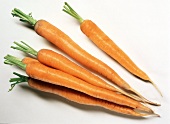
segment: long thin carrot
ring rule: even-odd
[[[154,82],[150,79],[148,75],[139,68],[129,57],[126,53],[121,50],[123,49],[121,49],[101,30],[93,21],[89,20],[85,20],[76,13],[66,1],[64,7],[63,11],[67,13],[72,16],[79,21],[81,25],[80,26],[81,31],[93,42],[102,50],[110,56],[126,69],[131,73],[141,79],[148,82],[152,83],[154,87],[158,90],[161,95],[163,95],[162,94]]]
[[[116,91],[118,90],[114,87],[108,84],[101,79],[97,76],[96,76],[89,71],[73,62],[62,55],[58,53],[48,49],[42,49],[38,51],[35,50],[27,44],[25,42],[21,41],[21,43],[15,42],[13,43],[17,45],[15,48],[15,46],[11,46],[11,48],[19,50],[32,55],[36,57],[37,58],[39,62],[48,66],[55,68],[72,75],[81,79],[87,82],[97,86],[105,88],[111,90]]]
[[[110,90],[114,91],[119,92],[122,94],[134,99],[141,102],[145,102],[154,105],[159,105],[161,104],[154,103],[150,101],[143,97],[142,98],[142,99],[127,93],[122,90],[110,85],[101,79],[97,76],[96,76],[87,70],[71,61],[62,55],[55,52],[51,50],[46,49],[42,49],[37,52],[37,51],[32,48],[32,47],[25,43],[26,42],[21,41],[21,43],[15,42],[13,43],[17,45],[18,46],[11,46],[11,48],[19,50],[29,54],[33,55],[37,57],[38,61],[48,66],[55,68],[72,75],[81,79],[87,82],[92,84],[93,85],[97,86]],[[33,60],[35,60],[34,58]]]
[[[15,8],[12,12],[12,15],[20,18],[21,21],[26,22],[33,26],[36,33],[43,37],[55,45],[62,50],[71,57],[83,65],[97,72],[107,78],[120,87],[133,92],[141,96],[137,91],[136,91],[127,83],[111,68],[106,64],[100,60],[96,58],[84,50],[78,45],[67,35],[59,29],[53,25],[48,22],[44,20],[38,20],[38,21],[33,18],[31,14],[27,15],[18,9]]]
[[[120,94],[118,94],[109,90],[92,85],[88,83],[73,76],[63,72],[59,70],[54,69],[46,66],[38,62],[33,62],[26,64],[25,64],[11,55],[8,55],[4,57],[4,58],[11,63],[12,63],[17,66],[26,71],[27,75],[32,78],[37,79],[42,81],[51,83],[57,85],[63,86],[66,87],[82,92],[91,96],[97,98],[112,102],[118,104],[127,106],[135,109],[153,113],[153,111],[148,107],[142,104],[141,103],[130,98]]]
[[[55,94],[74,102],[77,103],[84,105],[97,106],[113,111],[119,113],[133,116],[137,116],[141,117],[151,115],[148,113],[140,113],[133,110],[132,108],[123,106],[106,101],[92,97],[88,95],[78,91],[68,88],[61,86],[48,83],[38,80],[30,78],[26,76],[18,74],[17,72],[12,73],[18,76],[18,78],[11,78],[10,81],[12,84],[11,83],[11,88],[8,90],[11,91],[14,87],[15,85],[24,82],[28,82],[28,85],[32,88],[45,92]],[[25,63],[29,63],[29,59],[28,58],[24,59],[28,62]],[[159,115],[155,114],[155,115],[159,117]],[[14,82],[16,83],[13,83]]]

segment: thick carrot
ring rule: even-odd
[[[126,69],[131,73],[141,79],[148,82],[152,83],[154,86],[159,92],[162,96],[162,94],[156,85],[149,77],[146,73],[141,70],[129,57],[125,52],[121,49],[101,30],[93,21],[89,20],[85,20],[81,17],[71,8],[69,4],[65,2],[64,8],[63,11],[64,11],[75,18],[81,23],[80,28],[83,33],[93,42],[95,43],[97,47],[98,47],[110,56]]]
[[[4,58],[11,63],[12,63],[17,66],[26,71],[27,75],[32,78],[37,79],[42,81],[51,83],[57,85],[63,86],[66,87],[82,92],[91,96],[97,98],[112,102],[118,104],[127,106],[135,109],[144,111],[149,112],[153,112],[150,108],[142,104],[141,103],[130,98],[120,94],[118,94],[109,90],[92,85],[88,83],[73,76],[63,72],[59,70],[54,69],[46,66],[38,62],[33,62],[26,64],[25,64],[11,55],[8,55],[4,57]]]
[[[111,68],[106,64],[100,60],[96,58],[84,50],[78,45],[67,35],[59,29],[53,25],[48,22],[44,20],[38,20],[33,19],[32,15],[27,15],[18,9],[15,8],[12,12],[12,15],[15,16],[19,17],[21,21],[27,22],[31,25],[34,26],[34,29],[38,34],[46,39],[55,45],[77,61],[83,65],[97,72],[107,78],[120,87],[133,92],[141,96],[137,91],[136,91],[126,82]]]
[[[11,86],[10,91],[12,90],[15,85],[24,82],[28,82],[28,85],[33,88],[41,91],[58,95],[66,99],[74,102],[77,103],[84,105],[97,106],[113,111],[119,113],[133,116],[137,116],[141,117],[150,115],[149,113],[145,113],[145,114],[134,111],[133,109],[129,107],[123,106],[106,101],[92,97],[88,95],[78,91],[68,88],[61,86],[48,83],[38,80],[27,77],[14,72],[14,74],[18,76],[20,78],[12,78],[11,77],[10,82],[14,82],[16,83],[12,83]],[[29,62],[29,58],[27,58],[24,60]],[[154,114],[157,116],[160,116],[156,114]]]
[[[138,98],[138,97],[131,94],[129,94],[122,90],[110,85],[103,80],[91,73],[91,72],[80,66],[71,61],[62,55],[57,53],[58,52],[51,51],[53,50],[43,49],[39,50],[38,52],[32,48],[32,47],[25,43],[26,42],[21,41],[21,43],[15,42],[13,43],[17,45],[18,46],[11,46],[11,48],[19,50],[29,54],[33,55],[37,57],[38,61],[48,66],[55,68],[79,78],[93,85],[97,86],[110,90],[121,93],[122,94],[134,99],[141,102],[145,102],[154,105],[159,105],[161,104],[154,103],[150,101],[143,97],[142,98]],[[29,61],[29,59],[28,57],[23,59]],[[28,63],[22,62],[26,64]],[[34,60],[36,59],[31,59]]]

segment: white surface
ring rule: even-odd
[[[0,123],[57,123],[64,124],[68,123],[83,124],[89,123],[93,124],[98,123],[98,124],[109,123],[132,124],[160,124],[167,123],[170,119],[167,118],[170,114],[170,99],[169,94],[170,84],[170,53],[169,49],[170,33],[170,1],[166,0],[135,0],[108,0],[103,2],[102,0],[69,0],[69,4],[85,19],[91,19],[109,36],[131,57],[133,61],[149,75],[158,86],[163,94],[162,98],[152,86],[143,82],[135,78],[100,50],[80,31],[78,23],[70,16],[64,13],[62,9],[64,2],[63,0],[31,0],[27,1],[19,0],[1,0],[0,5],[1,10],[0,13],[1,18],[0,37],[1,48],[0,57],[1,70],[0,75],[1,79],[0,86]],[[45,19],[47,20],[62,30],[67,34],[84,49],[93,55],[102,60],[115,70],[119,74],[133,87],[150,100],[163,104],[159,107],[150,106],[157,113],[161,115],[161,118],[153,117],[147,118],[145,119],[133,118],[125,116],[96,107],[91,107],[75,104],[55,95],[39,92],[28,87],[26,83],[16,86],[12,92],[7,92],[10,85],[8,79],[15,76],[11,73],[15,71],[24,74],[24,72],[17,68],[2,64],[4,60],[3,57],[7,54],[11,54],[21,58],[26,55],[21,52],[10,49],[10,46],[13,45],[13,41],[18,41],[23,40],[37,50],[44,48],[49,48],[57,51],[57,49],[35,33],[32,29],[25,27],[22,22],[18,22],[18,18],[13,18],[11,14],[11,10],[16,7],[27,13],[32,12],[35,19]]]

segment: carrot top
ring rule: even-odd
[[[15,72],[12,73],[17,76],[19,77],[17,78],[12,78],[8,81],[11,82],[11,87],[8,92],[12,91],[12,90],[16,84],[23,83],[23,82],[27,82],[29,78],[30,77],[19,74]],[[12,83],[13,82],[15,83]]]
[[[65,12],[70,15],[76,19],[81,23],[85,20],[71,7],[67,2],[63,3],[66,4],[62,7],[64,7],[63,10]]]
[[[20,59],[15,57],[11,55],[8,55],[3,58],[5,59],[4,64],[6,64],[15,65],[19,67],[24,70],[26,69],[26,64],[23,63]]]
[[[16,8],[13,9],[11,14],[15,17],[19,17],[20,19],[20,21],[28,23],[32,26],[34,26],[36,24],[37,20],[36,20],[32,17],[32,13],[26,14],[24,13],[20,10]]]
[[[4,57],[5,61],[4,62],[5,64],[14,65],[15,65],[19,67],[24,70],[26,69],[26,64],[23,63],[21,59],[18,58],[11,55],[8,55]],[[15,85],[23,82],[27,82],[29,78],[29,77],[22,75],[19,74],[15,72],[13,72],[13,74],[18,76],[18,78],[12,78],[8,81],[13,82],[14,82],[16,83],[12,83],[11,86],[11,87],[8,92],[12,90]]]
[[[38,52],[30,46],[29,45],[22,41],[20,42],[22,43],[19,43],[14,41],[14,44],[18,45],[15,47],[16,46],[11,46],[11,48],[19,50],[32,55],[37,56]]]

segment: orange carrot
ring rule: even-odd
[[[133,92],[141,96],[137,91],[136,91],[127,83],[111,68],[106,64],[100,60],[96,58],[84,50],[78,45],[67,35],[59,29],[53,25],[48,22],[44,20],[38,20],[33,19],[32,15],[27,15],[18,9],[15,8],[12,12],[12,15],[15,16],[19,17],[21,21],[27,22],[31,25],[34,26],[34,29],[38,34],[46,39],[55,45],[62,50],[71,57],[83,65],[97,72],[107,78],[120,87]]]
[[[62,55],[55,52],[51,50],[46,49],[42,49],[37,52],[37,51],[32,48],[32,47],[25,43],[26,42],[21,41],[21,43],[15,42],[13,43],[17,45],[15,48],[15,46],[11,46],[11,48],[23,51],[24,52],[33,55],[37,57],[38,61],[44,64],[53,68],[58,69],[62,71],[72,75],[81,79],[93,85],[110,90],[121,93],[122,94],[134,99],[141,102],[145,102],[154,105],[160,105],[152,102],[143,97],[142,98],[142,99],[127,93],[120,89],[116,88],[115,87],[110,85],[101,79],[97,76],[96,76],[89,71],[71,61]],[[23,58],[27,61],[35,60],[36,59],[31,59],[27,57],[28,58]],[[26,64],[28,63],[22,62]]]
[[[121,50],[108,36],[92,21],[90,20],[84,20],[71,8],[69,4],[65,2],[64,8],[63,11],[64,11],[75,18],[81,23],[80,28],[83,33],[93,42],[95,43],[97,47],[98,47],[110,56],[126,69],[131,73],[141,79],[148,82],[148,81],[154,85],[154,86],[159,92],[162,96],[162,94],[156,85],[149,77],[146,73],[141,70],[129,57],[126,53]]]
[[[66,87],[82,92],[91,96],[97,98],[112,102],[118,104],[127,106],[135,109],[144,111],[149,112],[153,112],[149,107],[145,106],[139,102],[132,99],[123,95],[119,94],[116,93],[109,90],[92,85],[88,83],[73,76],[63,72],[59,70],[54,69],[46,66],[38,62],[33,62],[26,64],[25,64],[11,55],[8,55],[4,57],[4,58],[11,63],[12,63],[17,66],[26,71],[27,75],[32,78],[40,80],[46,82]]]
[[[11,87],[10,92],[12,89],[16,84],[24,82],[28,82],[28,85],[33,88],[44,92],[55,94],[74,102],[77,103],[84,105],[97,106],[110,110],[116,112],[123,114],[134,116],[138,116],[141,117],[151,115],[147,113],[145,113],[145,114],[134,111],[133,109],[129,107],[123,106],[106,101],[92,97],[88,95],[78,91],[68,88],[61,86],[48,83],[38,80],[27,77],[14,72],[14,74],[18,76],[20,78],[12,78],[11,77],[10,82],[17,82],[11,84]],[[25,60],[27,63],[27,59],[29,63],[29,58],[26,58]],[[157,116],[160,116],[156,114],[154,114]]]
[[[69,74],[70,74],[83,80],[94,85],[105,88],[110,90],[117,91],[117,89],[113,86],[110,85],[101,79],[97,76],[96,76],[89,71],[73,62],[62,55],[58,53],[51,50],[46,49],[42,49],[38,51],[38,52],[31,47],[27,44],[25,42],[21,41],[22,44],[18,43],[19,42],[15,42],[13,43],[17,45],[16,47],[12,46],[11,47],[11,48],[23,51],[24,52],[32,55],[36,57],[37,57],[38,61],[41,62],[41,63],[56,69],[58,69]],[[25,58],[28,62],[36,59],[31,59],[27,57],[28,58]],[[26,64],[28,63],[23,62]]]
[[[22,61],[25,65],[26,64],[33,62],[38,62],[38,60],[28,57],[24,57],[26,58],[22,59]]]

